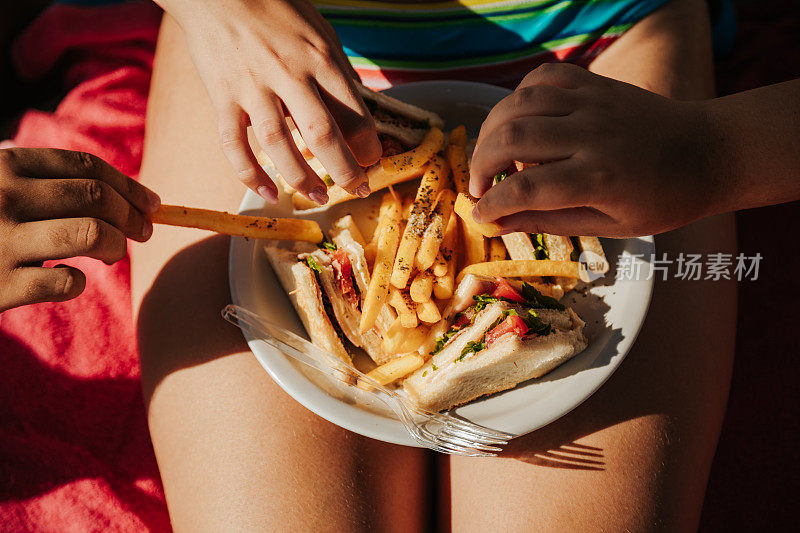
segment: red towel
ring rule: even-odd
[[[0,523],[5,531],[31,531],[170,530],[169,519],[145,418],[130,305],[129,261],[122,261],[110,267],[89,258],[66,261],[87,273],[87,289],[77,300],[59,304],[43,304],[12,310],[0,315],[0,434]],[[20,76],[33,80],[58,71],[67,94],[54,113],[30,111],[23,116],[13,144],[26,147],[48,146],[92,152],[130,175],[138,174],[143,144],[144,118],[154,51],[161,14],[152,2],[135,2],[101,7],[53,6],[42,14],[14,44],[13,59]]]

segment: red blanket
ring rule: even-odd
[[[0,454],[0,523],[5,531],[31,531],[170,530],[169,520],[144,413],[130,303],[129,261],[125,260],[110,267],[92,259],[65,260],[87,272],[87,288],[80,298],[61,304],[43,304],[12,310],[0,315]],[[57,71],[67,93],[54,113],[30,111],[23,116],[14,143],[26,147],[48,146],[92,152],[130,175],[138,174],[143,142],[144,118],[155,44],[161,13],[154,3],[142,2],[92,8],[56,5],[41,15],[14,44],[13,59],[20,75],[32,80]]]

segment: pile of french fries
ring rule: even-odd
[[[457,282],[468,273],[484,276],[522,278],[546,294],[558,298],[575,286],[582,273],[582,265],[571,258],[573,248],[568,237],[546,236],[550,259],[537,259],[530,236],[520,233],[501,236],[497,224],[478,224],[471,216],[476,200],[468,194],[469,172],[466,129],[460,125],[447,136],[433,127],[420,146],[408,152],[381,159],[380,165],[381,181],[371,183],[373,190],[388,187],[381,200],[378,225],[364,252],[372,274],[363,303],[360,330],[364,333],[374,327],[379,312],[386,304],[393,309],[397,317],[383,337],[384,351],[398,356],[367,374],[384,385],[405,377],[423,365],[429,354],[419,354],[420,348],[444,331],[447,310]],[[422,176],[414,197],[402,197],[390,186],[409,180],[409,176]],[[596,239],[581,237],[587,244],[602,254],[602,248]]]

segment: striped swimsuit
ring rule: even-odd
[[[586,65],[634,24],[669,0],[463,0],[432,3],[397,3],[362,0],[314,0],[315,5],[335,29],[351,62],[368,86],[378,89],[405,82],[432,79],[455,79],[479,81],[512,87],[531,70],[543,62],[564,61]]]

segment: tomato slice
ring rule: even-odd
[[[486,343],[487,347],[505,334],[512,333],[522,338],[529,330],[523,319],[516,315],[509,315],[508,317],[486,334]]]
[[[460,316],[454,322],[452,327],[457,328],[461,328],[469,324],[471,320],[471,316],[463,312],[458,315]]]
[[[352,265],[349,257],[344,250],[336,250],[332,252],[333,264],[336,269],[341,292],[347,301],[352,305],[357,305],[358,301],[358,296],[355,291],[353,282]]]
[[[498,278],[497,285],[492,295],[500,298],[504,298],[517,303],[526,303],[526,300],[503,278]]]

